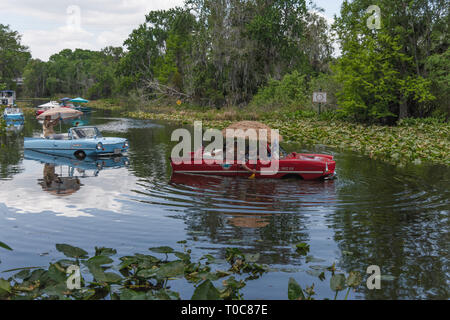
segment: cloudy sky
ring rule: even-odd
[[[107,46],[121,46],[132,30],[145,21],[145,14],[152,10],[160,10],[182,5],[185,0],[48,0],[44,1],[36,0],[0,0],[1,14],[0,23],[10,25],[11,29],[19,31],[22,35],[22,42],[29,47],[33,57],[48,61],[49,56],[66,48],[74,49],[78,48],[98,50]],[[338,13],[342,0],[315,0],[316,4],[324,9],[327,20],[331,21],[333,16]]]

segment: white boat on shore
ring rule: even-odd
[[[61,106],[59,102],[55,101],[50,101],[50,102],[40,105],[36,108],[36,116],[38,116],[44,112],[55,108],[59,108]]]

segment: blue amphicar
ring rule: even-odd
[[[129,147],[127,139],[114,137],[103,137],[99,130],[95,127],[91,126],[85,126],[81,127],[74,127],[69,129],[68,133],[64,134],[54,134],[46,138],[25,138],[24,143],[24,149],[44,152],[49,154],[74,156],[79,159],[83,159],[87,156],[93,157],[98,156],[117,155],[121,155],[127,152]]]

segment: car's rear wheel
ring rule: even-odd
[[[86,155],[84,151],[80,150],[79,150],[75,152],[74,155],[78,160],[84,160],[86,157]]]

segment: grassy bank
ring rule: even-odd
[[[285,142],[294,142],[309,145],[322,144],[342,150],[350,150],[362,153],[374,159],[379,159],[396,165],[403,166],[409,163],[420,164],[429,163],[450,165],[450,123],[434,118],[418,119],[408,119],[395,126],[367,125],[340,120],[333,112],[326,112],[319,115],[312,111],[293,111],[283,110],[275,112],[244,110],[232,108],[218,110],[187,106],[170,106],[162,107],[150,106],[144,109],[132,111],[117,104],[117,101],[103,100],[91,102],[93,108],[121,111],[124,116],[141,119],[164,120],[173,121],[185,124],[192,124],[194,120],[203,120],[204,127],[219,128],[224,128],[233,121],[244,120],[257,120],[263,122],[276,129],[280,130]]]

